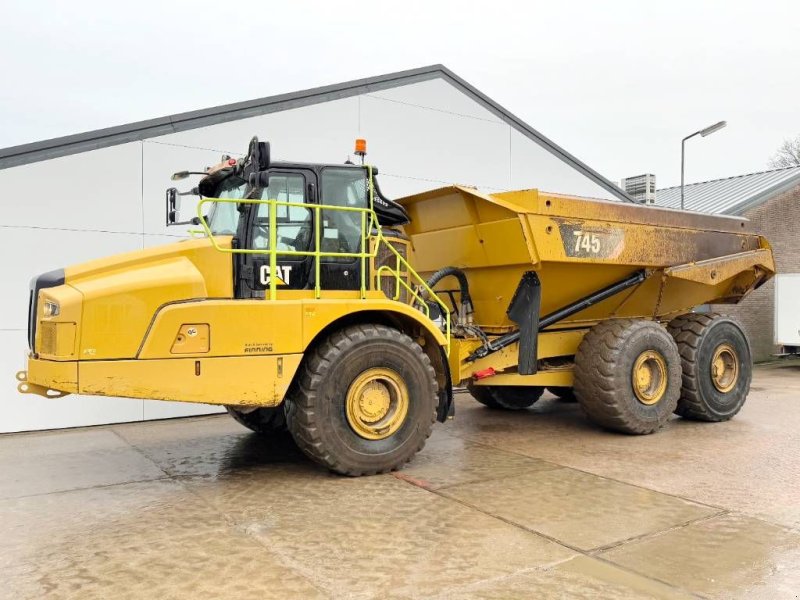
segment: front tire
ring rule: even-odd
[[[676,318],[669,323],[668,330],[677,342],[682,364],[683,379],[680,398],[675,412],[686,419],[713,422],[727,421],[740,411],[748,395],[752,378],[752,359],[748,340],[739,323],[729,316],[713,313],[689,313]]]
[[[438,389],[434,370],[429,359],[420,346],[404,333],[386,326],[365,324],[347,327],[333,334],[307,354],[287,401],[287,425],[298,446],[310,458],[337,473],[354,476],[382,473],[397,469],[411,459],[424,445],[431,432],[436,415]]]
[[[467,389],[474,399],[490,408],[498,410],[522,410],[531,407],[543,394],[544,388],[536,386],[478,386],[468,382]]]
[[[575,359],[574,390],[580,404],[591,420],[607,429],[633,434],[649,434],[661,428],[671,416],[677,405],[681,386],[681,364],[676,343],[667,331],[656,322],[633,319],[616,319],[602,322],[592,328],[580,343]]]

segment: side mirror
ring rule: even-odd
[[[247,157],[245,164],[244,177],[252,187],[265,187],[268,182],[268,177],[266,173],[270,166],[270,146],[268,142],[260,142],[255,135],[251,140],[248,149]]]
[[[270,146],[269,142],[259,142],[257,136],[254,136],[249,143],[248,153],[251,159],[252,166],[254,170],[263,171],[267,170],[270,165]]]
[[[182,180],[187,178],[191,175],[200,175],[204,176],[208,174],[207,172],[178,171],[180,172],[174,172],[170,179],[173,181],[177,181]]]
[[[166,225],[168,226],[176,224],[178,220],[178,215],[180,208],[180,198],[176,188],[173,187],[166,190]]]
[[[196,217],[188,221],[179,221],[180,211],[180,197],[186,195],[200,195],[198,187],[194,187],[190,191],[184,192],[179,192],[173,187],[166,190],[166,226],[175,225],[200,224],[199,219]]]

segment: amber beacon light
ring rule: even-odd
[[[355,154],[361,157],[363,163],[363,158],[367,155],[367,143],[365,139],[359,138],[355,140]]]

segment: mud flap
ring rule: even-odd
[[[518,373],[524,375],[531,375],[537,373],[537,359],[539,316],[541,300],[541,285],[537,274],[532,271],[524,272],[507,311],[507,316],[519,326]]]
[[[443,350],[441,350],[442,354],[442,362],[445,373],[444,374],[446,383],[443,389],[438,392],[437,420],[443,423],[454,416],[454,411],[455,407],[451,375],[448,360]]]

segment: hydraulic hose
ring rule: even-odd
[[[460,288],[461,302],[465,308],[467,313],[473,313],[473,307],[469,290],[468,280],[464,271],[455,267],[449,266],[441,269],[433,274],[426,282],[427,286],[432,289],[440,281],[446,277],[452,276],[458,279]]]

